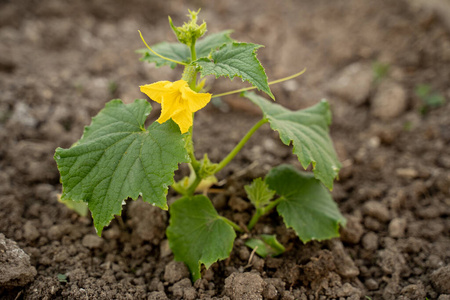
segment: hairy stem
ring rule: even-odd
[[[219,216],[220,219],[224,221],[228,224],[232,226],[233,227],[235,231],[242,232],[244,232],[244,230],[238,225],[232,221],[225,217],[221,216]]]
[[[252,230],[255,225],[261,216],[262,216],[268,213],[283,200],[286,199],[283,197],[281,197],[269,203],[267,206],[263,207],[257,207],[255,213],[249,223],[247,227],[249,231]]]
[[[219,94],[213,95],[212,98],[215,98],[232,94],[234,94],[250,90],[256,89],[256,87],[254,86],[252,87],[244,88],[227,92]],[[287,77],[276,80],[267,83],[270,85],[286,81],[292,79],[301,75],[306,71],[306,68],[301,71],[301,72],[291,75]]]
[[[237,154],[243,147],[253,134],[264,124],[268,122],[269,121],[265,118],[264,118],[257,123],[256,123],[242,139],[235,147],[218,165],[214,173],[216,173],[223,169]]]

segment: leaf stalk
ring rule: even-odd
[[[232,94],[240,93],[246,91],[256,89],[256,87],[255,86],[251,86],[253,87],[244,88],[227,92],[219,94],[214,95],[210,98],[215,98],[224,96]],[[303,70],[295,74],[279,79],[269,82],[268,85],[270,85],[286,81],[297,77],[301,75],[306,72],[306,68],[303,69]]]

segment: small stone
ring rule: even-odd
[[[258,275],[259,274],[246,272],[247,273],[234,273],[225,279],[225,294],[233,300],[245,299],[250,300],[262,300],[263,298],[262,294],[267,283]]]
[[[359,219],[353,216],[347,216],[347,222],[346,226],[341,229],[341,241],[353,244],[358,244],[364,232],[364,229]]]
[[[402,86],[397,83],[390,81],[383,81],[379,86],[375,95],[371,101],[371,114],[374,116],[384,120],[387,120],[395,118],[401,115],[406,110],[407,106],[407,95],[406,91]]]
[[[447,294],[447,295],[442,294],[442,296],[441,294],[437,300],[450,300],[450,295]]]
[[[30,263],[30,258],[22,249],[17,246],[16,242],[9,239],[6,239],[4,235],[0,233],[0,287],[7,288],[21,287],[24,286],[33,280],[37,273],[35,268]]]
[[[379,245],[378,238],[377,234],[376,234],[373,232],[368,232],[362,239],[362,244],[364,249],[371,251],[377,250]]]
[[[377,290],[379,286],[377,282],[377,281],[372,278],[370,278],[365,281],[365,286],[366,286],[368,290]]]
[[[172,252],[170,248],[169,243],[167,239],[164,239],[160,244],[160,258],[163,258],[168,256],[172,254]]]
[[[103,239],[100,237],[96,235],[92,234],[89,234],[85,236],[84,237],[82,240],[82,245],[90,249],[94,249],[101,248],[103,244]]]
[[[450,294],[450,265],[449,265],[442,267],[435,271],[431,274],[431,280],[432,284],[439,293],[446,294]]]
[[[365,203],[363,207],[363,211],[365,214],[375,218],[383,222],[390,220],[390,216],[388,208],[382,203],[381,203],[377,201],[369,201]]]
[[[390,237],[395,238],[399,238],[404,237],[406,228],[407,226],[407,222],[405,218],[394,218],[390,223],[388,228],[389,234]]]
[[[407,179],[413,179],[418,177],[419,176],[419,172],[416,170],[412,168],[399,168],[395,170],[397,176]]]
[[[373,78],[371,67],[369,65],[357,62],[346,67],[331,80],[328,86],[328,90],[330,93],[340,97],[345,100],[355,105],[361,105],[367,100],[369,95]]]
[[[180,262],[173,261],[166,265],[164,273],[164,279],[166,282],[173,283],[179,281],[184,278],[189,278],[190,274],[188,269],[184,262]]]
[[[250,256],[250,252],[246,246],[242,246],[239,250],[238,255],[239,253],[239,258],[243,261],[248,261],[248,260]]]

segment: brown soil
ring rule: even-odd
[[[421,113],[423,102],[413,91],[418,84],[428,84],[435,91],[449,99],[450,57],[449,2],[428,1],[437,5],[421,6],[427,1],[361,1],[355,0],[255,1],[212,1],[100,1],[17,0],[0,2],[0,276],[0,299],[366,299],[450,299],[450,104]],[[108,100],[119,97],[126,102],[145,97],[137,90],[139,85],[161,80],[177,80],[180,70],[158,69],[140,62],[134,50],[143,47],[136,30],[141,30],[150,44],[174,38],[168,26],[167,15],[171,15],[176,25],[183,22],[188,8],[199,7],[211,33],[232,28],[234,39],[266,45],[258,54],[271,80],[289,75],[307,67],[307,73],[294,81],[272,87],[278,102],[292,109],[303,108],[327,97],[331,101],[334,117],[331,133],[343,167],[333,195],[349,222],[340,239],[302,244],[291,230],[286,230],[276,213],[263,218],[252,233],[274,233],[289,251],[277,258],[259,258],[243,245],[245,236],[238,237],[230,258],[215,264],[203,274],[203,279],[191,284],[185,264],[174,262],[164,233],[169,214],[139,201],[129,201],[120,217],[115,219],[100,238],[96,236],[90,217],[80,217],[56,201],[60,190],[59,175],[52,157],[56,146],[68,147],[80,137],[83,128]],[[265,175],[271,167],[286,162],[301,168],[297,160],[267,126],[256,134],[238,157],[218,175],[222,182],[210,196],[219,212],[239,223],[248,222],[251,214],[243,188],[252,178]],[[214,162],[220,160],[259,118],[257,110],[244,99],[229,97],[202,110],[196,119],[195,141],[199,156],[206,151]],[[372,62],[389,65],[389,73],[380,81],[374,82]],[[243,86],[238,79],[230,84],[221,79],[214,88],[216,92]]]

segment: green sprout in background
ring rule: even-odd
[[[422,105],[420,109],[421,114],[426,114],[429,110],[434,109],[440,107],[445,104],[445,97],[438,93],[433,91],[430,85],[426,84],[421,84],[416,86],[415,90],[415,94],[422,100]]]

